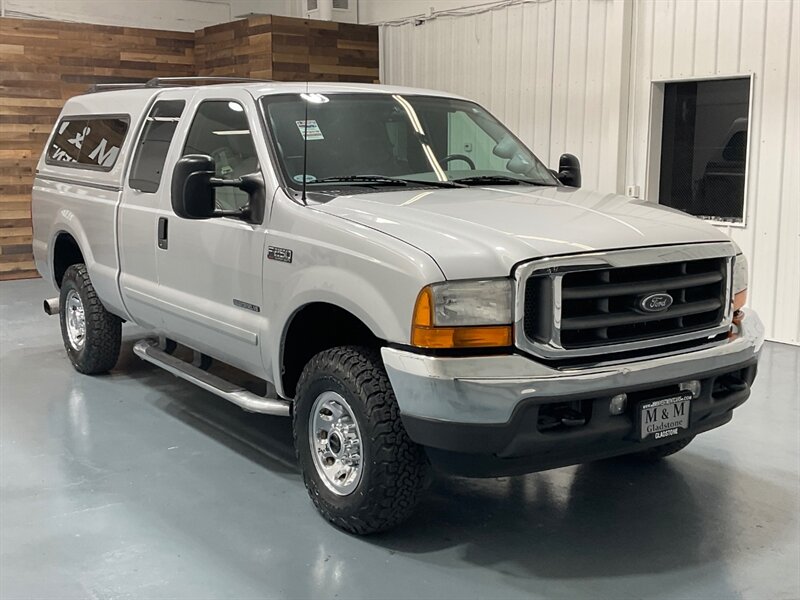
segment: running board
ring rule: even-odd
[[[291,403],[276,397],[263,397],[248,391],[242,387],[203,370],[173,356],[161,350],[156,341],[149,339],[144,339],[135,343],[133,349],[135,354],[144,360],[156,365],[178,377],[182,378],[237,405],[246,411],[279,416],[291,416]]]

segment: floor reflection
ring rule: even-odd
[[[671,572],[718,561],[737,552],[737,533],[758,523],[759,530],[747,533],[752,542],[772,540],[791,534],[770,516],[771,506],[750,502],[745,509],[737,503],[737,490],[746,489],[781,506],[791,502],[784,489],[759,476],[692,451],[692,446],[676,457],[656,464],[643,464],[631,459],[613,459],[521,477],[481,480],[436,476],[414,518],[398,530],[360,540],[365,545],[407,555],[428,563],[458,568],[466,565],[494,570],[512,578],[537,577],[556,579],[574,579]],[[305,517],[314,518],[296,467],[289,420],[248,413],[132,357],[127,341],[119,369],[123,377],[147,385],[147,404],[249,459],[257,468],[253,474],[284,474],[292,484],[290,502],[303,506]],[[70,450],[89,464],[113,441],[94,435],[105,417],[99,397],[86,402],[78,386],[68,393],[66,407]],[[355,568],[331,540],[347,534],[324,528],[313,556],[309,556],[309,587],[329,591],[331,597]],[[228,558],[247,562],[255,573],[261,566],[247,547],[231,530],[223,533],[230,546],[242,550],[244,556]],[[236,500],[236,491],[220,489],[219,503],[229,503]],[[202,485],[190,472],[186,485]],[[238,524],[246,539],[248,524]],[[208,544],[219,542],[209,532]]]

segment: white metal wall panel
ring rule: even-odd
[[[725,231],[739,244],[750,259],[751,280],[749,289],[750,303],[765,321],[768,338],[800,344],[800,159],[800,56],[798,52],[800,5],[787,0],[727,0],[721,2],[670,0],[640,0],[634,7],[632,87],[626,183],[645,186],[648,167],[658,169],[657,155],[648,155],[648,135],[658,115],[651,115],[652,81],[752,74],[752,97],[745,227],[724,227]]]
[[[434,19],[423,24],[382,27],[382,80],[386,83],[443,89],[478,100],[508,125],[550,166],[555,166],[561,152],[573,152],[582,160],[585,187],[623,193],[627,185],[647,186],[650,141],[652,81],[753,73],[751,137],[747,190],[747,227],[725,227],[747,254],[751,263],[750,303],[762,314],[769,338],[800,344],[800,113],[800,48],[800,2],[781,0],[558,0],[542,3],[527,3],[468,17]]]
[[[167,2],[151,2],[143,3],[127,0],[107,0],[103,2],[85,0],[0,0],[3,16],[30,18],[41,18],[89,23],[185,31],[190,31],[231,20],[233,14],[230,0],[171,0]]]
[[[614,191],[618,186],[626,121],[622,117],[621,106],[627,103],[627,76],[622,67],[627,49],[621,41],[624,37],[626,0],[559,0],[555,2],[519,4],[473,16],[435,19],[422,25],[387,26],[382,28],[382,80],[387,83],[448,90],[477,100],[513,129],[550,166],[555,167],[562,152],[570,152],[578,155],[584,166],[584,185]]]

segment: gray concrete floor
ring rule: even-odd
[[[413,521],[399,531],[368,538],[351,537],[326,524],[312,508],[294,462],[288,420],[248,414],[133,357],[130,347],[138,332],[127,328],[122,360],[113,374],[99,377],[84,377],[72,370],[61,345],[57,319],[45,317],[39,306],[49,287],[41,281],[0,283],[0,599],[17,598],[520,598],[524,597],[789,598],[800,597],[798,393],[800,386],[800,348],[768,343],[751,401],[738,410],[731,424],[697,438],[687,450],[661,464],[645,468],[624,460],[612,460],[517,478],[477,481],[439,477]]]

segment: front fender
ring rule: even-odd
[[[409,343],[411,313],[418,290],[413,293],[413,298],[403,298],[407,294],[400,293],[391,298],[373,282],[362,276],[333,266],[318,266],[308,268],[285,282],[286,290],[292,294],[283,302],[276,303],[275,323],[280,325],[280,335],[272,335],[268,355],[279,359],[271,366],[280,394],[281,370],[285,338],[293,317],[305,306],[314,303],[328,303],[347,311],[364,323],[377,338],[398,343]]]
[[[443,279],[443,274],[431,257],[402,241],[364,226],[298,204],[290,199],[279,196],[274,204],[268,240],[268,246],[292,252],[288,261],[270,259],[268,251],[264,266],[264,289],[265,313],[268,317],[268,330],[263,351],[264,366],[280,390],[283,341],[293,315],[304,306],[313,303],[329,303],[349,312],[364,323],[377,338],[396,343],[408,344],[413,308],[418,294],[424,285]]]

